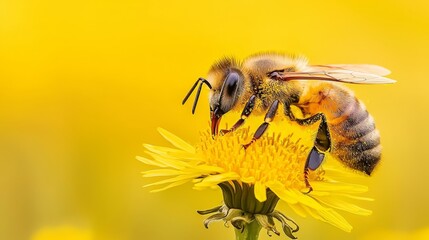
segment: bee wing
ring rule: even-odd
[[[387,69],[383,67],[377,65],[367,64],[333,64],[329,65],[313,65],[309,66],[311,72],[312,71],[323,71],[342,70],[346,70],[365,73],[376,74],[374,75],[384,76],[389,75],[391,72]]]
[[[397,81],[374,74],[363,72],[352,71],[348,70],[335,69],[333,70],[318,71],[300,72],[284,72],[280,75],[275,77],[276,80],[288,81],[291,80],[312,80],[333,81],[349,83],[360,84],[380,84],[393,83]]]

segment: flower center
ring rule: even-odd
[[[214,139],[208,131],[201,134],[201,139],[200,144],[196,150],[203,155],[204,163],[205,164],[222,168],[227,172],[233,172],[239,175],[240,185],[246,194],[248,187],[242,183],[254,184],[258,182],[264,185],[270,182],[279,182],[283,184],[285,188],[303,190],[306,188],[304,180],[304,168],[309,147],[300,143],[301,139],[294,140],[291,134],[283,136],[281,131],[269,131],[251,145],[245,150],[242,145],[250,141],[252,137],[248,127],[227,134],[223,136],[219,136]],[[320,169],[310,172],[309,179],[313,180],[322,178],[323,171]],[[233,186],[234,190],[237,187]]]

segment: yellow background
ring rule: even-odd
[[[168,129],[192,143],[198,140],[198,130],[207,127],[208,115],[207,99],[203,98],[194,117],[190,113],[190,103],[183,107],[180,102],[194,81],[204,75],[213,61],[224,56],[244,57],[260,51],[275,51],[304,54],[315,64],[340,63],[370,63],[385,66],[393,71],[391,76],[399,82],[388,86],[351,86],[373,115],[381,132],[384,149],[383,161],[373,177],[363,180],[370,188],[369,195],[377,200],[363,205],[375,211],[369,218],[344,214],[354,227],[353,233],[345,233],[329,225],[310,218],[301,218],[284,208],[301,226],[300,239],[369,239],[378,234],[415,236],[429,226],[428,159],[428,107],[429,3],[423,0],[343,1],[150,1],[146,0],[104,1],[39,1],[1,0],[0,8],[0,239],[67,239],[59,235],[68,235],[70,239],[233,239],[233,230],[224,228],[222,224],[213,224],[208,231],[202,225],[203,218],[194,211],[213,207],[222,200],[218,191],[193,191],[190,184],[153,195],[140,187],[151,180],[141,178],[140,171],[147,169],[134,156],[143,154],[142,142],[168,145],[156,132],[158,125]],[[269,239],[263,231],[261,239]]]

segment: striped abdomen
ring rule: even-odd
[[[297,105],[302,111],[306,117],[313,115],[319,112],[325,113],[327,120],[332,142],[331,154],[349,167],[360,171],[370,175],[376,165],[380,161],[381,153],[380,136],[373,119],[366,109],[363,103],[356,98],[350,90],[342,86],[323,82],[311,85],[307,85],[307,89],[301,97]]]
[[[331,153],[348,166],[355,169],[370,175],[376,165],[380,161],[381,153],[380,136],[373,119],[366,109],[363,103],[353,96],[351,94],[349,101],[344,101],[342,111],[339,111],[337,116],[328,117],[328,125],[330,128],[333,141],[333,147]]]

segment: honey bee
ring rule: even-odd
[[[381,155],[380,135],[375,126],[374,120],[362,102],[354,96],[353,92],[340,83],[367,84],[379,84],[392,83],[396,81],[382,76],[388,75],[390,71],[380,66],[364,64],[309,65],[306,58],[272,53],[265,53],[251,56],[241,62],[231,58],[225,58],[213,64],[208,73],[207,79],[199,78],[195,83],[182,102],[183,105],[200,82],[192,110],[194,114],[203,83],[210,88],[209,100],[210,106],[212,135],[218,135],[218,129],[220,121],[223,115],[231,111],[242,111],[241,118],[229,129],[220,131],[223,135],[242,126],[251,113],[258,115],[265,114],[264,121],[256,131],[251,142],[242,146],[245,148],[262,136],[276,115],[279,105],[283,106],[285,116],[301,125],[310,125],[318,122],[319,124],[313,147],[310,151],[306,161],[304,172],[304,179],[310,193],[312,188],[308,181],[309,170],[315,170],[320,166],[326,153],[329,152],[346,166],[364,173],[370,175],[380,159]],[[302,118],[296,117],[290,106],[296,106],[302,113]]]

